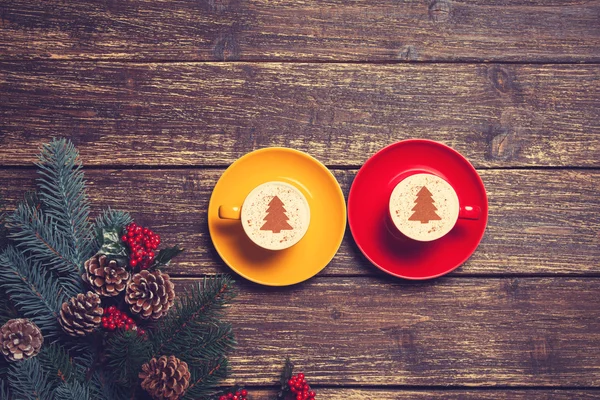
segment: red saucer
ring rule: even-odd
[[[349,225],[356,243],[362,252],[375,266],[388,273],[401,278],[420,280],[435,278],[448,273],[460,266],[473,254],[482,239],[488,219],[488,205],[486,192],[482,181],[473,166],[460,154],[448,146],[434,141],[419,139],[412,139],[395,143],[384,148],[369,159],[358,172],[351,187],[348,202],[348,215]],[[459,219],[453,229],[442,238],[429,242],[420,242],[410,239],[395,231],[395,227],[388,228],[387,217],[389,198],[399,176],[411,170],[434,173],[440,176],[453,186],[462,204],[481,206],[481,217],[477,220]]]

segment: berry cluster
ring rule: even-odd
[[[243,390],[236,391],[235,393],[229,393],[226,395],[221,395],[218,400],[247,400],[247,396],[248,394],[247,390],[243,389]]]
[[[134,223],[132,223],[125,227],[124,233],[121,239],[128,246],[130,251],[129,264],[132,268],[138,267],[140,270],[149,268],[155,256],[154,250],[156,250],[160,243],[160,236],[153,233],[150,229],[139,226]]]
[[[292,393],[296,396],[296,400],[314,400],[316,397],[316,393],[313,391],[311,389],[307,382],[303,373],[298,373],[297,375],[293,375],[288,381],[288,385]]]
[[[138,328],[134,320],[123,312],[119,310],[114,306],[110,306],[105,309],[102,319],[102,327],[107,330],[112,331],[119,329],[132,330],[137,331],[139,335],[145,334],[145,330]]]

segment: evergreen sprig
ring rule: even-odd
[[[61,304],[66,300],[66,296],[49,272],[45,271],[38,262],[28,262],[24,255],[12,246],[8,246],[0,255],[0,288],[9,295],[12,302],[21,313],[35,322],[47,338],[58,337],[62,331],[58,323],[58,314]]]
[[[217,392],[216,388],[220,381],[226,378],[229,373],[229,364],[227,358],[223,357],[216,360],[211,360],[197,366],[191,366],[190,369],[191,375],[190,384],[183,398],[184,400],[203,399],[209,398]]]
[[[142,365],[150,359],[152,354],[152,344],[144,338],[140,336],[135,331],[117,331],[107,341],[105,349],[105,355],[107,359],[107,365],[114,376],[114,381],[126,388],[130,388],[135,386],[138,380],[138,375],[141,370]]]
[[[36,202],[37,196],[31,195],[23,202],[18,205],[16,210],[8,219],[7,224],[10,229],[10,237],[14,242],[17,248],[33,262],[41,264],[43,268],[54,273],[60,286],[62,286],[69,296],[73,296],[82,290],[83,286],[80,277],[80,270],[68,239],[56,229],[57,224],[53,217],[47,215]]]
[[[84,372],[80,366],[76,364],[74,360],[64,347],[56,343],[53,343],[48,345],[44,345],[37,357],[44,370],[49,381],[52,385],[57,386],[61,384],[77,381],[82,381],[86,378]]]
[[[54,391],[54,398],[64,400],[90,400],[90,391],[89,386],[77,381],[72,382],[66,382],[59,385]]]
[[[38,359],[35,357],[30,359],[11,364],[8,373],[8,380],[11,389],[11,393],[15,399],[32,400],[50,400],[54,399],[51,386],[47,379],[47,375],[43,369],[41,364]]]
[[[178,300],[173,308],[157,325],[152,331],[150,338],[154,344],[155,355],[165,354],[165,349],[178,350],[184,354],[188,352],[190,343],[188,338],[193,335],[200,338],[206,333],[208,324],[225,328],[230,325],[220,322],[220,318],[226,306],[236,295],[232,279],[226,275],[216,275],[212,277],[206,277],[195,285],[183,295],[178,296]],[[229,346],[234,346],[235,342],[232,336]]]
[[[72,142],[65,139],[55,139],[43,146],[37,164],[40,176],[38,179],[39,195],[44,204],[47,214],[56,221],[56,228],[69,243],[75,263],[80,266],[84,261],[92,255],[93,241],[93,231],[89,219],[89,203],[86,189],[82,163],[79,157],[79,153]]]
[[[95,238],[94,253],[98,251],[103,244],[104,240],[103,234],[105,231],[121,229],[130,224],[133,220],[129,213],[108,208],[99,215],[95,220],[94,226]]]

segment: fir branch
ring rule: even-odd
[[[288,355],[286,358],[284,367],[280,377],[280,390],[278,393],[277,399],[283,399],[291,392],[288,383],[289,379],[293,376],[294,365]]]
[[[47,378],[37,357],[11,364],[8,374],[8,380],[11,392],[16,399],[31,400],[50,400],[54,399],[51,386]]]
[[[226,323],[216,324],[210,323],[189,327],[179,334],[179,337],[172,341],[162,348],[161,354],[172,354],[177,356],[191,365],[201,365],[208,360],[214,360],[222,357],[235,348],[236,343],[233,331],[231,325]],[[189,345],[193,343],[193,346]]]
[[[56,337],[62,332],[58,322],[58,313],[61,305],[67,298],[58,285],[38,263],[31,263],[17,250],[13,246],[9,246],[0,255],[0,288],[6,292],[15,306],[26,317],[34,321],[40,327],[45,337]]]
[[[3,197],[0,194],[0,249],[4,248],[7,245],[8,241],[8,230],[6,226],[7,213],[5,212],[5,208],[6,204]]]
[[[89,386],[83,383],[76,381],[72,381],[74,382],[60,384],[54,391],[54,398],[64,400],[90,400],[90,391]]]
[[[2,289],[0,287],[0,326],[5,324],[8,320],[13,319],[18,317],[18,312],[10,300],[7,293]]]
[[[84,381],[85,375],[80,366],[76,365],[75,361],[68,353],[65,348],[55,343],[44,345],[37,357],[45,372],[50,383],[54,386],[58,386],[62,384],[77,381]]]
[[[99,400],[130,400],[128,392],[114,384],[109,376],[111,375],[102,370],[96,370],[92,375],[90,381],[90,394],[92,399]]]
[[[173,309],[161,320],[153,331],[150,338],[155,345],[155,356],[163,354],[163,348],[177,346],[185,353],[190,346],[190,342],[183,342],[179,339],[184,332],[193,333],[195,329],[201,329],[202,324],[218,322],[225,307],[235,296],[233,282],[228,275],[217,275],[213,277],[206,277],[182,297],[178,297],[178,300]],[[199,336],[195,341],[203,339]]]
[[[152,345],[144,338],[138,336],[137,332],[131,331],[120,331],[114,333],[108,340],[105,349],[105,354],[107,361],[107,365],[113,376],[115,381],[127,388],[135,386],[138,380],[138,375],[141,370],[142,365],[150,360],[152,351]]]
[[[0,380],[0,400],[9,400],[11,399],[9,389],[8,384],[3,378],[1,379]]]
[[[102,214],[97,217],[94,224],[94,229],[96,241],[95,240],[94,252],[97,252],[101,247],[103,243],[103,232],[107,230],[119,230],[130,224],[133,220],[129,214],[129,213],[109,208],[102,212]]]
[[[79,266],[93,254],[93,233],[89,218],[89,206],[81,160],[79,158],[79,153],[71,141],[64,139],[54,139],[48,144],[44,145],[39,156],[39,160],[36,164],[39,168],[38,184],[40,191],[40,197],[44,204],[48,214],[56,221],[56,228],[66,239],[70,244],[75,263]]]
[[[68,239],[57,230],[57,222],[43,211],[35,202],[35,197],[30,197],[25,201],[20,203],[15,211],[7,220],[7,224],[10,229],[10,238],[14,240],[18,248],[26,254],[28,258],[39,263],[46,269],[55,273],[60,284],[65,290],[69,296],[73,296],[83,290],[83,284],[80,275],[80,269]]]
[[[220,381],[226,378],[229,373],[229,364],[226,358],[222,357],[221,359],[208,362],[201,366],[190,368],[191,376],[190,384],[183,398],[184,400],[189,399],[208,398],[217,392],[216,388]]]

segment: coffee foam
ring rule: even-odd
[[[459,202],[456,192],[444,179],[432,174],[416,174],[408,177],[400,182],[394,189],[390,198],[389,211],[393,222],[400,232],[413,239],[421,241],[432,241],[440,238],[449,232],[454,226],[458,217],[459,209]]]
[[[251,240],[261,247],[272,250],[280,250],[290,247],[298,242],[304,235],[308,228],[310,220],[310,211],[308,203],[304,195],[295,187],[285,182],[273,181],[258,186],[247,196],[242,207],[241,218],[244,230]]]

